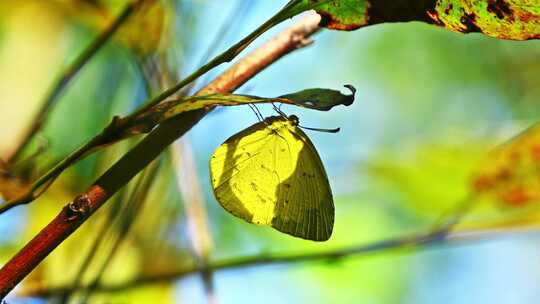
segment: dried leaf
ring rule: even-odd
[[[540,202],[540,125],[535,125],[528,129],[511,141],[492,152],[483,163],[473,180],[472,186],[475,193],[492,198],[496,201],[505,206],[518,207]]]

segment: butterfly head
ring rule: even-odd
[[[292,122],[291,123],[295,126],[298,126],[299,124],[299,118],[295,115],[290,115],[289,117],[288,115],[288,120]]]

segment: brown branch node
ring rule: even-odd
[[[68,223],[69,222],[85,219],[90,213],[91,209],[91,201],[88,195],[85,193],[77,196],[74,200],[64,207],[65,219]]]

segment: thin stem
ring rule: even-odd
[[[289,264],[326,261],[335,261],[347,258],[358,258],[376,254],[386,253],[390,251],[410,249],[425,250],[439,246],[458,245],[464,245],[486,241],[498,240],[519,233],[523,235],[527,233],[533,233],[537,234],[540,230],[536,229],[519,231],[507,230],[502,231],[496,230],[464,231],[450,233],[442,237],[432,233],[413,234],[408,236],[383,240],[367,244],[361,244],[326,252],[302,254],[274,254],[269,256],[261,255],[241,257],[211,263],[207,267],[213,271],[218,271],[270,265]],[[114,284],[96,286],[96,291],[107,292],[113,292],[127,290],[150,284],[162,284],[183,278],[201,272],[199,268],[194,267],[186,269],[174,270],[167,273],[141,276],[131,281]],[[71,290],[73,286],[61,286],[57,287],[45,288],[40,287],[23,291],[20,296],[45,297],[50,297],[70,291],[82,290],[86,286],[80,286],[75,290]]]
[[[143,0],[135,0],[128,3],[123,10],[110,25],[95,38],[91,43],[61,74],[61,75],[52,86],[45,98],[40,109],[34,118],[31,126],[29,127],[21,141],[14,151],[8,158],[8,163],[13,163],[20,158],[22,153],[37,133],[42,128],[54,106],[69,84],[90,59],[95,55],[128,19]]]
[[[100,177],[89,189],[77,197],[70,203],[39,233],[22,249],[0,269],[0,299],[2,299],[23,279],[51,252],[79,227],[86,219],[104,204],[107,200],[153,160],[167,147],[178,138],[182,136],[210,111],[199,110],[184,113],[161,124]],[[208,85],[200,94],[207,94],[213,92],[224,93],[233,91],[277,60],[297,49],[306,45],[302,41],[317,31],[320,19],[319,15],[310,15],[249,55],[237,63]],[[85,211],[75,213],[72,209]]]

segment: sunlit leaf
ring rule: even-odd
[[[215,106],[233,106],[249,104],[264,103],[284,103],[321,111],[328,111],[334,107],[340,105],[350,106],[354,101],[356,89],[349,85],[345,86],[352,91],[352,95],[346,95],[336,90],[316,88],[312,89],[308,89],[301,91],[272,98],[249,95],[227,94],[213,94],[189,97],[175,102],[170,105],[163,105],[163,107],[169,107],[164,115],[166,119],[184,112],[191,111],[203,108]]]
[[[354,101],[356,89],[348,84],[346,87],[353,93],[349,95],[344,94],[336,90],[318,88],[305,90],[273,98],[269,97],[262,97],[250,95],[226,94],[222,94],[218,93],[198,96],[193,96],[165,102],[159,105],[129,122],[127,126],[122,124],[126,122],[121,118],[115,118],[107,128],[111,133],[117,132],[114,136],[115,141],[135,135],[148,132],[156,125],[179,114],[191,111],[219,106],[233,106],[262,103],[284,103],[321,111],[328,111],[334,107],[340,105],[350,106]]]

